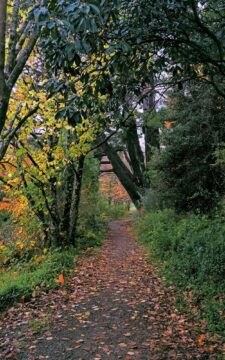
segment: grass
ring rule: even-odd
[[[43,256],[42,257],[41,261],[35,264],[34,258],[28,262],[22,263],[19,268],[15,266],[5,271],[1,271],[0,284],[0,311],[4,310],[9,306],[13,305],[19,301],[26,301],[31,299],[33,292],[41,288],[46,290],[59,287],[59,285],[57,281],[59,274],[68,274],[73,268],[78,257],[77,249],[71,249],[64,251],[56,251]]]
[[[124,205],[111,206],[107,207],[103,201],[99,209],[85,217],[85,222],[81,221],[78,227],[78,235],[76,248],[72,247],[66,250],[55,250],[53,251],[45,249],[48,253],[43,253],[43,249],[32,248],[30,243],[24,240],[16,243],[12,241],[7,242],[7,244],[0,247],[0,266],[3,268],[0,271],[0,311],[3,311],[21,301],[22,302],[28,301],[32,298],[33,294],[38,295],[40,289],[48,290],[50,289],[59,288],[58,277],[60,274],[67,275],[72,271],[82,253],[88,254],[87,250],[101,246],[107,230],[107,225],[110,220],[121,218],[126,210]]]
[[[102,246],[104,236],[107,230],[107,220],[101,221],[99,214],[97,214],[93,222],[82,224],[78,229],[77,245],[76,248],[71,247],[65,250],[61,249],[55,250],[38,248],[38,244],[33,247],[29,240],[12,241],[8,241],[0,246],[0,311],[3,311],[21,301],[22,302],[30,300],[35,292],[36,297],[41,289],[46,291],[59,287],[58,278],[59,274],[67,275],[74,269],[79,258],[83,253],[87,254],[86,250],[92,248]],[[8,227],[11,228],[10,222]]]

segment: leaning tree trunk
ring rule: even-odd
[[[131,172],[126,166],[120,158],[116,151],[115,150],[110,144],[106,143],[105,142],[104,147],[105,152],[111,163],[114,171],[120,181],[130,197],[132,201],[137,209],[140,209],[142,200],[141,197],[141,192],[137,185],[135,183],[133,174]]]
[[[126,128],[126,134],[125,138],[129,159],[130,159],[129,164],[132,169],[133,173],[134,181],[135,183],[138,187],[143,189],[145,186],[145,166],[144,155],[140,145],[137,129],[137,125],[135,119],[133,118],[129,123],[129,124]]]

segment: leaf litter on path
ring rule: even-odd
[[[0,326],[0,359],[36,360],[41,359],[60,360],[67,359],[86,360],[122,359],[126,360],[137,359],[143,360],[184,359],[223,359],[223,340],[217,336],[212,337],[205,329],[204,324],[197,321],[195,314],[191,317],[181,313],[174,306],[175,295],[172,287],[168,288],[164,287],[154,267],[147,263],[147,255],[142,248],[136,241],[130,230],[132,224],[129,220],[111,222],[109,233],[104,246],[97,256],[88,254],[82,258],[79,269],[75,269],[73,277],[67,280],[68,289],[53,290],[48,293],[42,292],[40,298],[35,298],[29,303],[19,305],[10,309],[2,315]],[[63,286],[65,280],[60,273],[59,282]]]

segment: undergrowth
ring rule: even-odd
[[[191,214],[184,216],[177,216],[171,209],[167,209],[160,211],[153,211],[146,214],[144,218],[139,220],[137,231],[140,239],[146,246],[152,258],[156,260],[162,273],[165,277],[168,284],[175,284],[177,288],[187,292],[191,300],[191,305],[193,309],[197,307],[200,315],[206,319],[210,330],[225,333],[224,315],[225,310],[225,218],[222,213],[217,214],[212,217]]]
[[[65,251],[56,251],[34,258],[27,262],[20,262],[20,264],[14,265],[8,269],[1,272],[0,283],[0,311],[4,310],[9,306],[13,305],[18,301],[25,301],[30,300],[33,294],[37,295],[40,289],[48,290],[59,286],[58,279],[59,274],[67,275],[73,267],[78,254],[77,249],[71,248]]]
[[[19,240],[18,238],[5,241],[0,243],[0,312],[20,301],[24,302],[30,300],[35,293],[35,298],[42,289],[46,291],[59,287],[58,277],[60,274],[67,275],[72,271],[78,259],[85,250],[102,245],[104,236],[107,230],[109,221],[121,217],[125,211],[125,206],[121,205],[111,206],[103,199],[99,199],[81,208],[81,214],[78,227],[76,248],[70,247],[66,249],[58,249],[52,250],[44,247],[39,241],[31,240],[25,237]],[[5,223],[4,230],[11,229],[16,226],[10,223]]]

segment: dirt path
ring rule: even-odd
[[[207,336],[203,335],[194,329],[193,323],[186,316],[179,313],[173,305],[173,293],[170,289],[165,290],[151,266],[147,265],[146,258],[142,248],[136,243],[129,231],[130,225],[129,221],[116,221],[111,224],[106,244],[97,256],[85,256],[80,267],[69,284],[71,291],[60,290],[41,295],[40,299],[10,310],[4,316],[1,326],[1,359],[35,360],[40,359],[60,360],[69,359],[83,360],[118,359],[130,360],[135,359],[147,360],[180,359],[223,359],[222,352],[216,344],[207,340]]]

